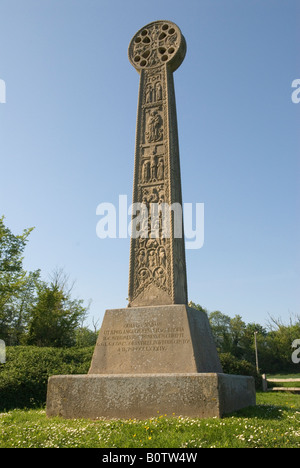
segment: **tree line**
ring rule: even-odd
[[[7,346],[22,345],[28,345],[62,347],[66,347],[84,344],[86,346],[95,342],[95,333],[82,325],[87,315],[89,305],[85,305],[83,299],[72,299],[72,289],[74,285],[70,285],[67,275],[61,270],[56,270],[47,282],[41,279],[41,270],[26,272],[23,266],[23,253],[33,228],[26,229],[19,235],[14,235],[4,222],[4,217],[0,217],[0,338],[5,341]]]
[[[291,372],[300,372],[300,365],[293,362],[292,357],[293,350],[292,344],[295,340],[300,339],[300,317],[296,315],[292,317],[287,325],[279,318],[269,317],[269,321],[265,327],[257,323],[245,323],[239,314],[232,318],[219,311],[209,312],[200,305],[190,302],[189,305],[206,313],[208,317],[217,348],[219,353],[227,356],[228,360],[229,358],[246,361],[256,366],[256,351],[257,349],[258,366],[260,373]]]
[[[67,276],[62,270],[55,271],[48,282],[41,279],[41,270],[30,272],[25,271],[23,265],[23,254],[33,228],[26,229],[19,235],[14,235],[4,222],[4,216],[0,220],[0,339],[4,340],[7,346],[28,345],[54,347],[91,346],[95,344],[98,332],[95,325],[93,331],[83,325],[88,313],[89,305],[85,305],[83,299],[73,299],[72,294],[72,289]],[[189,305],[207,314],[219,353],[231,360],[245,361],[256,366],[256,358],[254,337],[256,333],[258,362],[260,371],[265,372],[290,371],[297,372],[299,368],[291,359],[293,341],[300,338],[300,317],[296,316],[287,324],[271,317],[266,328],[257,323],[245,323],[239,314],[232,318],[219,311],[210,312],[198,304],[190,302]]]

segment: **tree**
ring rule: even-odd
[[[71,346],[76,344],[76,330],[86,314],[88,307],[83,306],[83,300],[71,299],[71,293],[73,286],[69,287],[67,276],[61,271],[56,271],[52,277],[50,285],[46,283],[41,283],[38,288],[36,305],[31,310],[28,327],[27,343],[33,345],[59,347]]]
[[[196,304],[192,301],[189,301],[188,306],[197,310],[201,310],[199,311],[206,313],[204,314],[208,315],[208,313],[207,309],[203,308],[200,304]]]
[[[24,230],[22,235],[15,236],[4,224],[4,217],[0,217],[0,222],[0,310],[2,310],[11,300],[20,289],[26,282],[26,273],[23,269],[22,263],[23,259],[22,255],[26,245],[28,237],[33,228]]]
[[[224,353],[231,352],[232,344],[232,340],[230,326],[231,319],[228,315],[223,314],[219,311],[214,311],[209,314],[209,320],[210,324],[215,340],[218,351]]]
[[[68,278],[60,269],[54,273],[49,284],[40,280],[40,270],[28,272],[23,269],[23,253],[28,241],[29,236],[33,228],[25,229],[21,235],[14,235],[4,223],[4,217],[0,217],[0,338],[4,340],[6,345],[35,344],[42,346],[70,346],[79,342],[75,332],[89,308],[84,306],[82,300],[72,299],[71,294],[73,285],[68,286]],[[86,330],[81,335],[81,342],[91,341],[93,333]]]
[[[241,338],[241,346],[243,351],[242,358],[253,364],[256,364],[255,351],[254,337],[255,331],[257,334],[257,342],[259,362],[259,366],[260,368],[263,361],[263,357],[265,353],[265,338],[267,335],[266,329],[259,324],[255,323],[250,323],[246,325],[243,334]]]
[[[229,325],[231,337],[231,353],[238,358],[242,358],[244,353],[242,342],[244,334],[245,334],[246,324],[244,323],[240,315],[236,315],[234,318],[230,319],[230,325]]]
[[[97,342],[98,332],[93,331],[87,327],[80,327],[75,330],[75,337],[76,341],[75,345],[78,347],[84,347],[95,346],[96,342]]]
[[[293,364],[291,357],[293,349],[292,348],[292,342],[300,337],[300,317],[296,315],[293,319],[292,315],[290,318],[289,324],[284,324],[281,318],[270,317],[269,326],[269,331],[266,338],[265,351],[267,359],[264,360],[264,369],[268,372],[272,371],[277,372],[284,370],[288,371],[299,372],[299,365]]]
[[[92,323],[94,330],[89,329],[89,328],[84,326],[83,322],[85,321],[83,319],[82,322],[80,326],[76,329],[76,346],[79,347],[84,347],[93,346],[96,344],[99,332],[98,323],[99,323],[99,319],[95,320],[93,316],[92,321]]]
[[[281,372],[299,372],[299,365],[294,363],[291,358],[293,350],[292,343],[300,337],[300,316],[296,315],[290,318],[289,324],[283,323],[281,319],[277,319],[270,317],[268,329],[257,323],[250,323],[246,324],[238,314],[232,318],[219,311],[208,312],[201,305],[190,302],[190,306],[207,313],[212,331],[217,347],[218,351],[226,363],[226,369],[232,360],[232,365],[239,365],[244,361],[249,363],[250,365],[255,366],[256,362],[254,338],[256,332],[256,337],[258,356],[259,371],[268,373]]]
[[[19,344],[21,336],[25,328],[29,306],[33,303],[35,287],[39,279],[40,272],[26,272],[23,268],[23,253],[27,243],[29,235],[34,228],[25,229],[21,235],[15,235],[4,225],[4,217],[0,217],[0,222],[0,336],[8,345]]]

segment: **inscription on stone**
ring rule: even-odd
[[[128,323],[121,329],[113,329],[105,330],[104,333],[103,339],[97,346],[111,347],[118,348],[117,350],[122,352],[135,351],[139,352],[144,351],[167,351],[170,346],[187,344],[190,343],[190,338],[187,337],[184,332],[184,327],[180,326],[171,326],[165,327],[163,323],[158,321],[152,321],[139,324],[135,323]]]

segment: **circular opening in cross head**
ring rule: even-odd
[[[149,24],[143,28],[139,30],[133,38],[130,44],[129,55],[130,60],[137,70],[144,68],[154,68],[154,67],[162,64],[166,65],[170,62],[170,69],[172,72],[177,69],[184,57],[186,49],[184,39],[182,40],[181,34],[179,28],[171,22],[158,21]],[[175,60],[175,56],[178,56],[177,60]]]

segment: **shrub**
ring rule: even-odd
[[[256,368],[254,365],[245,360],[239,360],[234,356],[230,353],[220,353],[219,355],[223,370],[224,373],[229,374],[241,375],[250,376],[254,377],[255,381],[255,385],[257,389],[261,387],[261,376],[257,373]]]
[[[31,346],[6,347],[6,363],[0,366],[0,410],[8,410],[14,408],[32,408],[38,406],[44,405],[46,401],[47,385],[48,379],[50,375],[64,374],[86,374],[89,368],[94,347],[80,348],[43,348]]]

